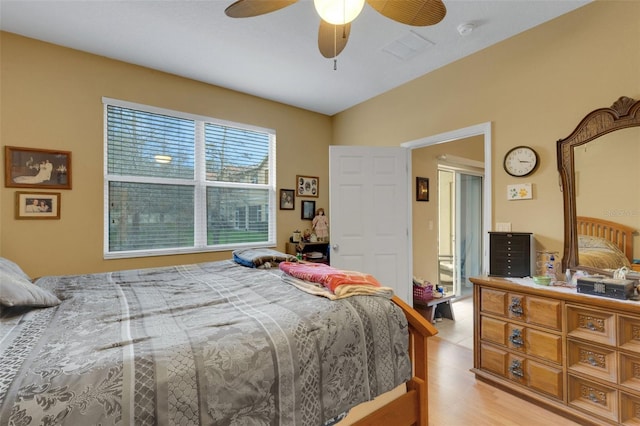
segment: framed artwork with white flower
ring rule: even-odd
[[[71,189],[71,152],[44,149],[24,148],[9,146],[5,146],[5,187],[32,188],[67,189]]]

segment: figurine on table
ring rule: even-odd
[[[316,212],[316,216],[314,218],[312,222],[312,227],[319,241],[328,241],[329,235],[328,230],[329,224],[323,208],[319,208]]]

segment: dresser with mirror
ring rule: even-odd
[[[474,277],[474,372],[476,377],[573,419],[582,424],[640,424],[640,300],[623,300],[582,294],[572,287],[541,286],[525,280],[517,281],[496,277]],[[636,261],[640,255],[640,101],[621,96],[612,106],[595,110],[585,116],[569,136],[557,142],[558,167],[564,206],[564,235],[563,270],[580,271],[611,277],[617,271],[626,272],[629,278],[640,279],[640,269]]]

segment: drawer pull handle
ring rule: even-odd
[[[509,368],[509,372],[514,376],[518,378],[522,378],[525,376],[524,375],[521,362],[518,360],[513,360]]]
[[[591,331],[596,331],[597,328],[593,322],[589,321],[586,325],[588,329],[593,330]]]
[[[511,303],[508,308],[510,312],[517,316],[522,316],[524,312],[523,313],[523,309],[521,305],[521,299],[519,298],[516,297],[512,298]]]
[[[596,359],[591,355],[588,358],[588,362],[593,366],[598,366],[598,363]]]
[[[509,338],[510,341],[514,346],[519,347],[523,346],[524,344],[522,337],[522,334],[520,329],[514,329],[511,334]]]

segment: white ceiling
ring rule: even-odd
[[[317,47],[317,33],[319,22],[311,0],[304,0],[279,11],[253,18],[231,19],[223,11],[234,0],[70,0],[0,0],[0,29],[29,37],[159,70],[329,115],[337,113],[459,59],[586,4],[591,0],[444,0],[448,12],[443,21],[432,27],[411,27],[385,18],[368,5],[352,25],[350,38],[346,48],[338,57],[336,71],[332,59],[323,58]],[[384,51],[392,43],[407,37],[411,42],[426,38],[428,48],[404,61]],[[456,29],[463,23],[473,23],[475,30],[464,37]]]

